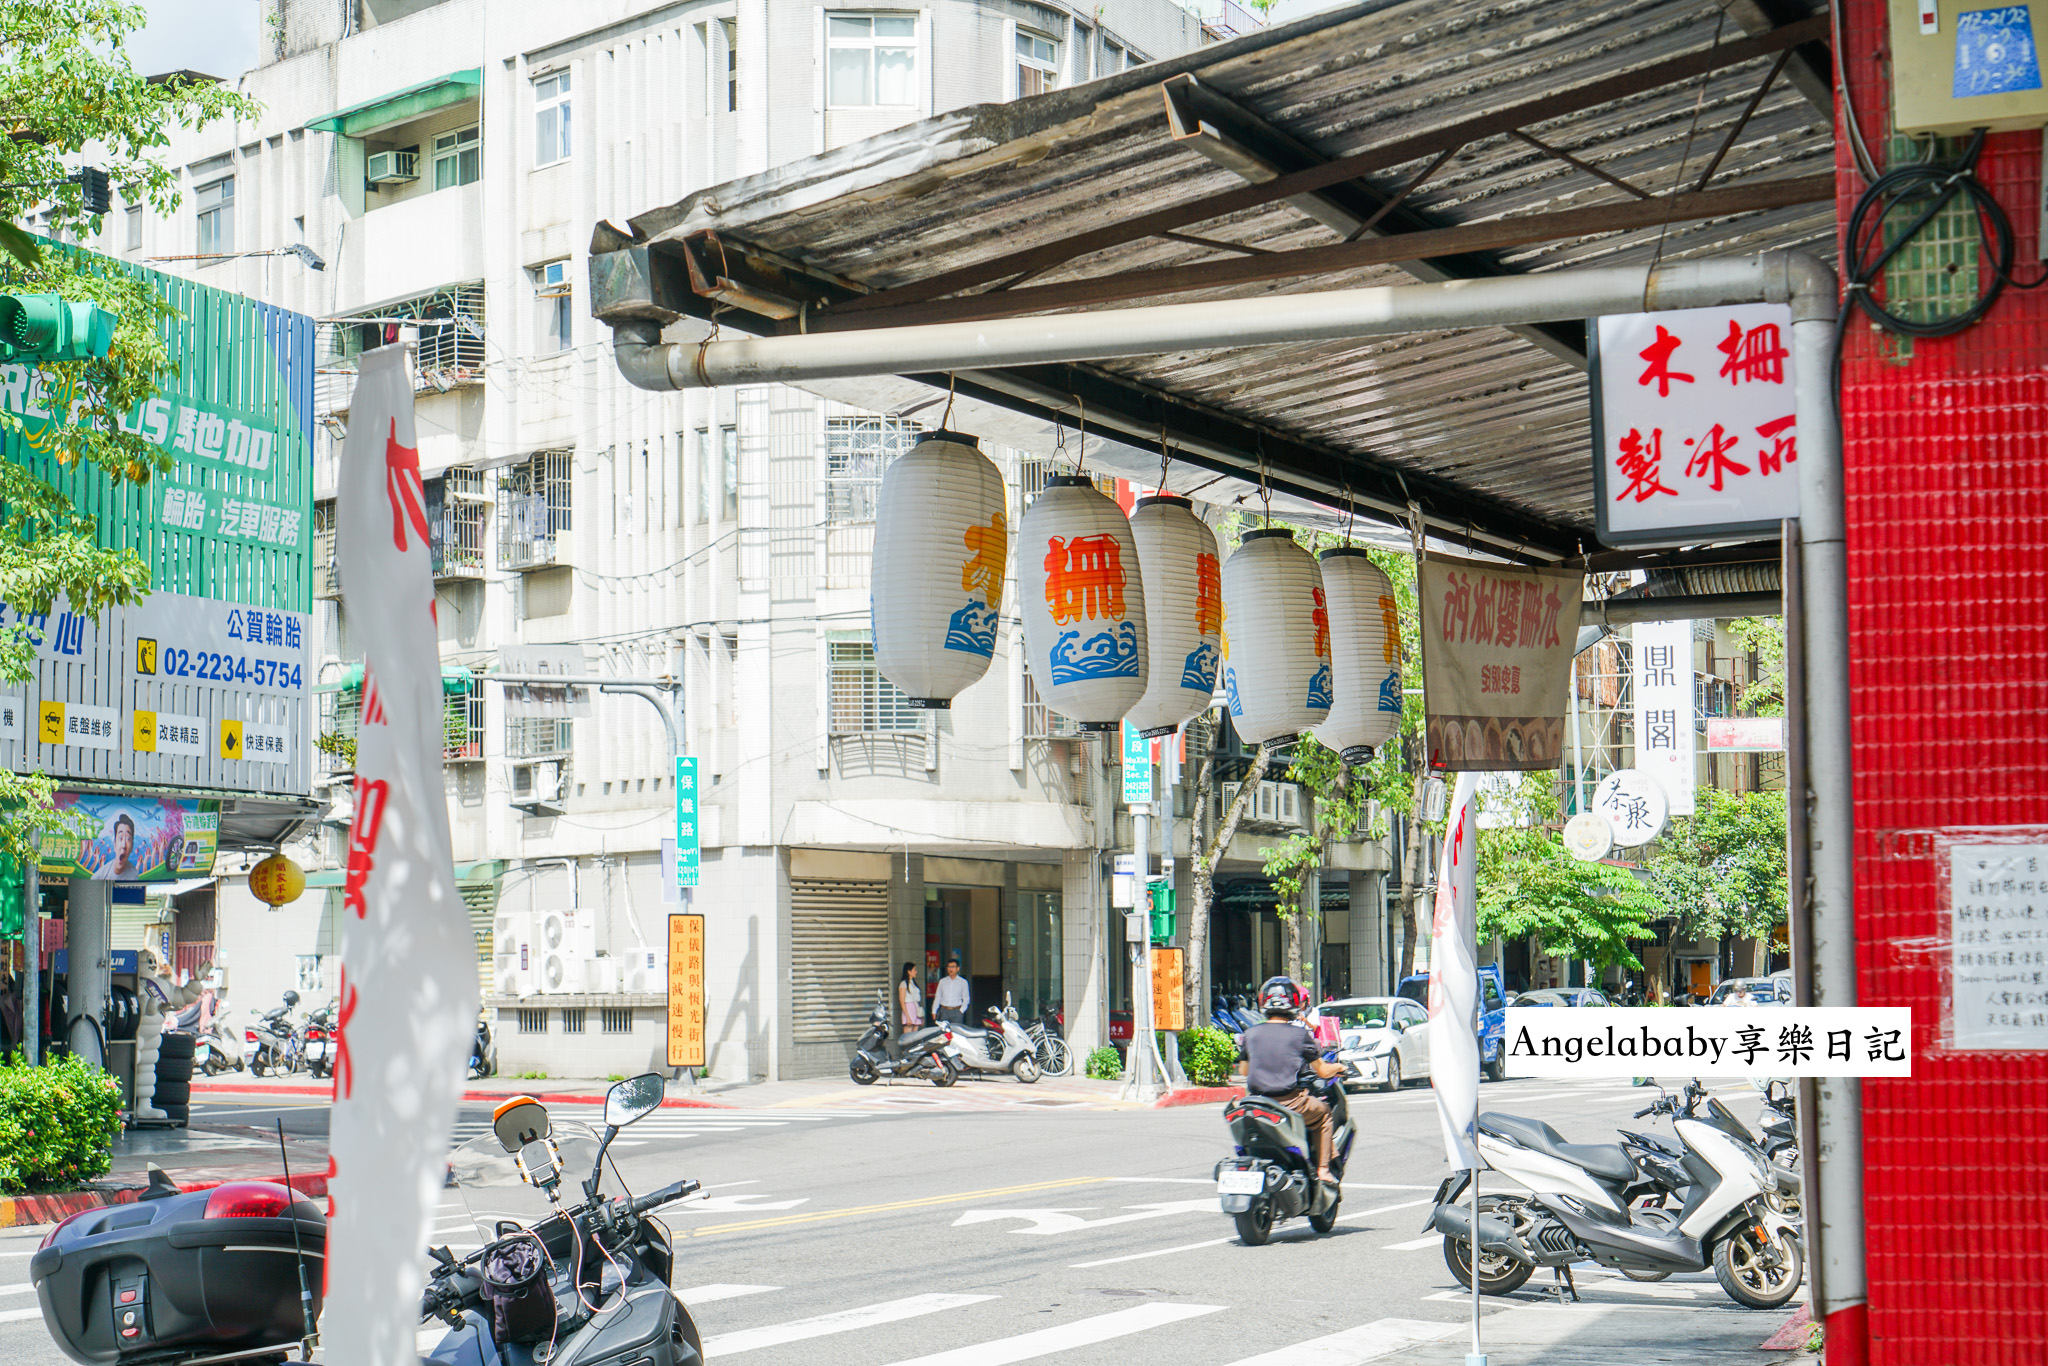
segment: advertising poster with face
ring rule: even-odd
[[[59,792],[56,807],[81,817],[82,834],[47,836],[38,864],[43,878],[81,878],[129,882],[161,882],[210,876],[217,849],[219,818],[215,801]]]

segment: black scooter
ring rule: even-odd
[[[881,1077],[914,1077],[929,1080],[934,1087],[950,1087],[966,1070],[966,1064],[950,1030],[941,1025],[906,1032],[892,1043],[888,1005],[882,993],[878,991],[876,1003],[869,1016],[868,1028],[856,1045],[856,1052],[849,1064],[849,1076],[858,1085],[871,1085]]]
[[[1348,1116],[1348,1104],[1340,1082],[1305,1074],[1301,1082],[1330,1107],[1332,1183],[1318,1182],[1307,1126],[1302,1117],[1271,1099],[1248,1095],[1226,1105],[1223,1116],[1236,1144],[1235,1154],[1219,1161],[1214,1172],[1222,1210],[1232,1215],[1242,1243],[1253,1246],[1266,1243],[1276,1222],[1305,1214],[1316,1233],[1328,1233],[1335,1227],[1342,1196],[1341,1179],[1357,1133]]]

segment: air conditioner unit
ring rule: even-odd
[[[609,956],[597,956],[585,960],[584,965],[586,977],[585,988],[590,994],[603,995],[617,994],[620,989],[624,964],[618,958]]]
[[[591,911],[568,910],[543,910],[537,914],[533,936],[543,952],[565,951],[582,958],[595,957],[595,916]]]
[[[495,958],[502,960],[517,954],[520,945],[532,939],[532,917],[530,912],[501,911],[496,914],[494,921],[493,952]]]
[[[667,988],[666,980],[667,970],[659,951],[654,949],[636,949],[624,957],[623,988],[627,994],[664,994]]]
[[[417,180],[417,150],[391,150],[371,154],[366,158],[365,179],[371,185],[402,183]]]
[[[571,950],[540,950],[537,955],[539,965],[536,975],[535,987],[541,994],[582,994],[586,989],[586,965],[590,960],[572,951]]]

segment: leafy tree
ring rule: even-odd
[[[1220,723],[1206,714],[1186,724],[1189,749],[1202,755],[1191,793],[1192,884],[1188,920],[1188,941],[1184,989],[1189,1020],[1209,1019],[1207,952],[1216,865],[1227,851],[1269,765],[1274,746],[1261,745],[1236,794],[1212,828],[1203,829],[1217,781],[1217,734]]]
[[[96,303],[119,319],[107,358],[43,364],[40,391],[57,422],[28,439],[21,416],[0,409],[0,430],[35,455],[0,462],[0,598],[24,614],[40,615],[62,594],[71,610],[96,620],[106,608],[139,600],[149,590],[148,566],[132,551],[100,546],[94,522],[52,481],[60,471],[82,471],[110,486],[107,503],[117,502],[122,485],[144,485],[170,458],[141,437],[122,430],[119,419],[156,390],[169,366],[162,325],[175,313],[145,281],[114,263],[28,236],[15,222],[40,209],[51,235],[95,236],[99,221],[86,215],[75,184],[0,193],[0,292],[57,294],[70,301]],[[123,198],[168,215],[178,205],[177,172],[157,158],[175,127],[197,127],[217,117],[254,114],[254,102],[212,82],[149,81],[133,70],[121,44],[146,21],[143,7],[114,0],[0,0],[0,105],[8,130],[0,140],[0,185],[60,182],[82,161],[104,167]],[[71,825],[50,806],[55,785],[46,774],[0,774],[0,858],[19,864],[31,855],[36,836]],[[17,624],[0,630],[0,684],[21,683],[33,676],[36,640],[32,628]]]
[[[1786,649],[1783,617],[1744,617],[1730,623],[1728,631],[1757,656],[1758,678],[1742,685],[1737,700],[1738,706],[1754,715],[1783,717],[1785,710],[1785,685]]]
[[[1630,870],[1605,863],[1580,861],[1567,852],[1559,835],[1560,807],[1555,776],[1547,773],[1529,773],[1509,798],[1487,802],[1481,808],[1519,823],[1481,830],[1478,842],[1478,938],[1535,936],[1546,952],[1604,967],[1619,964],[1639,971],[1643,967],[1630,944],[1656,938],[1647,926],[1667,913],[1664,900]]]
[[[1786,794],[1772,790],[1737,794],[1702,788],[1694,816],[1675,818],[1668,824],[1649,860],[1652,889],[1679,922],[1679,932],[1688,937],[1767,937],[1787,914],[1788,873],[1786,839]]]

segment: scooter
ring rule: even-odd
[[[882,992],[877,992],[876,1004],[869,1015],[868,1028],[856,1045],[856,1052],[849,1064],[849,1075],[857,1085],[870,1085],[882,1077],[916,1077],[928,1080],[936,1087],[950,1087],[967,1068],[948,1026],[931,1026],[907,1032],[892,1042],[888,1006]]]
[[[252,1074],[259,1077],[273,1073],[287,1073],[298,1070],[301,1062],[297,1032],[289,1017],[300,999],[295,991],[286,991],[282,1006],[266,1012],[244,1031],[247,1065]]]
[[[965,1066],[977,1072],[1009,1072],[1021,1083],[1034,1084],[1042,1074],[1037,1058],[1037,1042],[1020,1026],[1015,1010],[1007,1005],[1003,1008],[989,1007],[983,1026],[959,1025],[951,1026],[954,1042]]]
[[[335,1023],[337,1008],[333,1002],[310,1013],[301,1031],[301,1054],[308,1069],[315,1078],[326,1078],[332,1075],[334,1057],[337,1050]]]
[[[223,1001],[218,1003],[208,1030],[195,1036],[194,1069],[207,1076],[214,1076],[225,1072],[242,1070],[244,1065],[244,1037],[242,1028],[233,1020],[231,1008]]]
[[[1576,1298],[1570,1267],[1583,1261],[1640,1273],[1713,1270],[1725,1293],[1747,1308],[1772,1309],[1792,1299],[1803,1277],[1803,1254],[1796,1232],[1770,1202],[1779,1181],[1754,1145],[1727,1132],[1719,1115],[1697,1116],[1697,1098],[1682,1109],[1666,1098],[1683,1151],[1678,1161],[1693,1183],[1682,1208],[1630,1208],[1628,1192],[1644,1177],[1627,1150],[1614,1144],[1575,1145],[1540,1120],[1490,1112],[1478,1116],[1477,1143],[1485,1163],[1527,1190],[1480,1197],[1477,1270],[1480,1291],[1500,1296],[1520,1288],[1539,1266],[1550,1267]],[[1442,1233],[1445,1263],[1463,1286],[1473,1284],[1472,1211],[1459,1201],[1471,1178],[1463,1170],[1444,1180],[1425,1230]]]
[[[1624,1202],[1637,1213],[1687,1205],[1692,1196],[1695,1179],[1686,1166],[1684,1145],[1660,1135],[1621,1130],[1620,1145],[1636,1165],[1641,1178],[1623,1190]],[[1745,1144],[1756,1145],[1749,1131],[1733,1113],[1708,1096],[1705,1088],[1695,1081],[1686,1088],[1683,1102],[1667,1095],[1634,1114],[1637,1119],[1652,1115],[1697,1116],[1700,1101],[1705,1098],[1708,1112],[1702,1118]],[[1784,1230],[1804,1247],[1801,1177],[1796,1167],[1771,1163],[1777,1187],[1763,1196],[1772,1214],[1766,1226]],[[1662,1281],[1670,1272],[1622,1268],[1624,1276],[1637,1281]]]
[[[1335,1227],[1342,1196],[1341,1179],[1356,1136],[1341,1083],[1305,1075],[1302,1083],[1324,1100],[1331,1110],[1331,1182],[1318,1182],[1306,1122],[1301,1116],[1267,1097],[1247,1095],[1226,1105],[1223,1116],[1237,1147],[1233,1156],[1219,1160],[1213,1172],[1223,1213],[1232,1214],[1241,1242],[1251,1247],[1266,1243],[1276,1222],[1305,1214],[1316,1233],[1328,1233]]]
[[[493,1130],[451,1153],[450,1167],[467,1203],[474,1191],[504,1209],[503,1186],[522,1185],[545,1196],[548,1214],[526,1228],[514,1220],[498,1220],[486,1245],[460,1260],[446,1247],[430,1248],[430,1280],[420,1302],[420,1320],[438,1319],[450,1327],[424,1359],[432,1366],[525,1366],[536,1361],[578,1366],[702,1366],[702,1341],[693,1319],[671,1288],[674,1244],[652,1212],[701,1189],[698,1181],[686,1179],[645,1195],[607,1198],[600,1193],[605,1153],[621,1129],[659,1108],[665,1088],[660,1074],[649,1074],[616,1083],[606,1095],[602,1140],[583,1125],[553,1123],[544,1106],[524,1095],[508,1099],[494,1114]],[[577,1202],[567,1163],[592,1162]]]
[[[484,1078],[494,1075],[497,1069],[497,1054],[487,1014],[480,1012],[474,1036],[468,1066],[469,1075],[474,1078]]]

